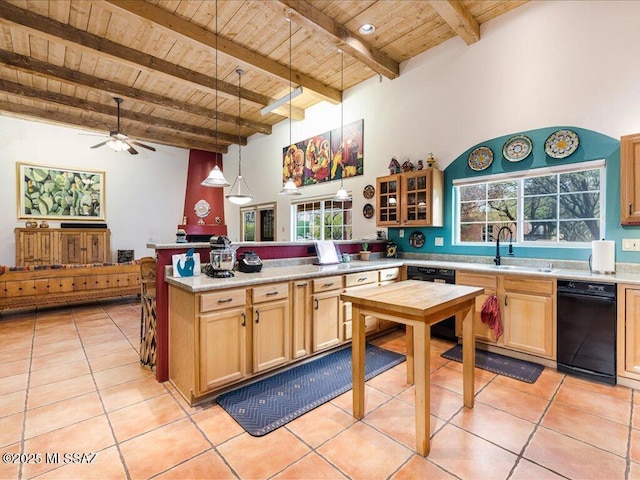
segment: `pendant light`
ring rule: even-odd
[[[242,69],[237,69],[236,72],[239,78],[238,83],[238,162],[238,174],[231,188],[230,193],[225,197],[232,203],[239,205],[243,205],[249,203],[253,198],[246,182],[242,176],[241,169],[241,164],[242,160],[241,155],[241,77],[244,72]],[[246,193],[243,193],[243,186]]]
[[[289,23],[289,98],[289,148],[286,150],[291,157],[289,161],[294,162],[292,146],[292,71],[292,24],[289,9],[286,13],[286,18]],[[292,177],[290,176],[279,193],[281,195],[287,195],[292,196],[301,195],[301,191],[297,187]]]
[[[341,48],[340,52],[341,54],[341,92],[342,96],[341,107],[341,123],[339,150],[342,149],[342,161],[345,161],[346,150],[343,145],[344,137],[343,104],[344,106],[344,52]],[[341,173],[341,179],[340,188],[333,199],[334,202],[346,202],[352,200],[348,193],[344,188],[343,184],[344,170],[344,166]]]
[[[215,5],[215,84],[215,106],[216,110],[215,125],[215,142],[216,150],[219,150],[218,131],[218,5],[216,0]],[[230,185],[224,176],[221,170],[218,166],[218,152],[216,152],[216,158],[214,167],[209,174],[201,183],[202,186],[213,187],[225,187]]]

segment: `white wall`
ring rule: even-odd
[[[105,171],[106,199],[106,222],[111,231],[111,247],[114,258],[118,249],[134,249],[136,258],[154,254],[153,250],[147,249],[146,244],[151,237],[161,241],[174,241],[177,225],[182,219],[188,160],[188,150],[151,144],[158,150],[152,153],[140,148],[140,154],[133,156],[126,152],[115,152],[106,146],[93,150],[88,147],[100,143],[101,137],[80,135],[80,130],[0,116],[0,265],[15,265],[15,245],[13,228],[25,226],[25,220],[17,220],[16,162],[45,164],[51,166],[74,167]],[[60,221],[49,221],[50,227],[59,227]]]
[[[520,131],[557,125],[575,126],[595,130],[615,138],[640,131],[640,30],[636,27],[640,14],[640,2],[612,1],[534,1],[483,25],[479,42],[470,46],[455,38],[401,65],[401,76],[392,81],[384,79],[380,85],[377,77],[345,92],[344,124],[364,117],[364,176],[345,180],[345,187],[354,195],[354,233],[356,238],[376,231],[374,219],[366,220],[360,213],[366,202],[362,195],[362,188],[387,172],[387,165],[393,155],[402,163],[407,158],[415,161],[433,152],[441,170],[468,148],[482,141]],[[258,202],[278,201],[279,240],[289,238],[289,198],[278,198],[281,182],[281,148],[288,144],[288,120],[275,126],[271,136],[254,135],[243,149],[243,173]],[[294,142],[337,127],[340,123],[339,107],[322,104],[307,110],[305,122],[293,122],[292,135]],[[338,187],[337,181],[303,188],[303,198],[334,193]],[[233,241],[239,237],[237,206],[226,210],[229,234]],[[225,172],[237,172],[237,148],[224,157]]]
[[[356,239],[376,231],[374,219],[365,219],[360,212],[366,202],[361,193],[366,184],[375,184],[375,177],[387,174],[387,166],[392,156],[415,161],[433,152],[441,170],[468,148],[485,140],[521,131],[557,125],[574,126],[598,131],[615,138],[640,131],[640,31],[636,24],[640,14],[640,2],[614,1],[533,1],[482,26],[482,39],[469,47],[457,37],[401,65],[401,76],[392,81],[374,78],[345,92],[344,124],[364,117],[364,176],[344,180],[345,186],[354,196],[354,235]],[[156,153],[141,152],[137,157],[114,153],[107,149],[89,150],[95,138],[78,136],[76,130],[0,117],[0,264],[13,264],[13,228],[24,223],[16,220],[15,161],[28,161],[105,170],[107,174],[107,222],[112,230],[112,250],[134,248],[138,257],[150,253],[143,248],[150,236],[163,242],[175,239],[175,228],[182,215],[188,151],[159,145]],[[290,197],[280,197],[282,161],[281,148],[289,143],[289,120],[274,126],[272,136],[253,135],[242,151],[243,173],[255,198],[253,204],[278,201],[278,240],[289,240]],[[340,126],[340,107],[322,103],[306,111],[306,120],[292,124],[292,140],[298,141]],[[239,240],[239,207],[227,203],[225,214],[231,240]],[[304,198],[333,194],[340,184],[336,181],[302,188]],[[224,173],[231,182],[237,172],[237,149],[234,145],[224,157]]]

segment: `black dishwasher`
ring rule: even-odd
[[[557,367],[558,371],[609,384],[616,384],[616,285],[566,280],[557,280]]]
[[[408,279],[434,282],[439,283],[455,284],[455,270],[426,267],[421,267],[409,266],[407,269],[407,275]],[[431,335],[435,337],[457,342],[457,338],[455,334],[455,315],[448,318],[431,326]]]

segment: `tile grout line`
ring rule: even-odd
[[[636,392],[633,388],[631,391],[631,404],[629,420],[628,435],[627,444],[625,474],[625,479],[628,480],[630,479],[631,469],[631,447],[633,431],[634,407],[635,395],[636,397]]]
[[[25,395],[23,406],[23,414],[21,434],[20,445],[20,454],[24,454],[24,449],[26,430],[26,426],[28,407],[29,391],[31,376],[31,372],[33,360],[33,355],[35,340],[36,325],[38,314],[37,308],[34,313],[33,322],[31,344],[30,348],[29,365]],[[22,479],[23,462],[19,462],[18,474],[18,478]]]

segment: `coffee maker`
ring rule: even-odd
[[[211,249],[210,254],[210,263],[204,267],[204,272],[209,276],[219,278],[226,278],[234,276],[233,269],[235,265],[236,257],[236,253],[235,249],[231,247],[231,243],[227,236],[220,235],[215,235],[210,238],[210,245]]]

